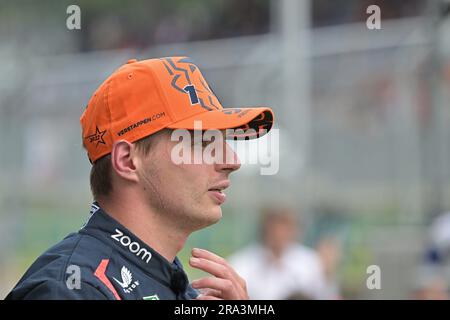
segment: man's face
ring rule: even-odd
[[[220,205],[224,202],[226,197],[223,190],[230,185],[229,177],[230,173],[238,169],[240,165],[237,156],[224,139],[220,139],[214,143],[222,148],[224,154],[228,153],[232,161],[221,164],[217,163],[209,164],[204,163],[198,164],[177,164],[172,161],[172,150],[180,141],[171,141],[171,130],[165,130],[158,135],[152,149],[147,156],[143,156],[142,164],[138,170],[140,184],[150,207],[161,215],[165,215],[172,223],[176,223],[180,228],[184,228],[188,231],[193,231],[213,224],[221,218],[222,214]],[[193,143],[189,143],[192,147],[190,151],[194,158],[194,153],[204,149],[209,142],[201,142],[195,149]]]

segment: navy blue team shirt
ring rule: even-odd
[[[173,262],[169,262],[105,212],[95,201],[91,208],[91,215],[85,225],[76,233],[70,234],[57,244],[45,252],[33,263],[6,298],[11,300],[28,299],[91,299],[114,300],[156,300],[160,299],[181,300],[194,299],[199,293],[191,287],[178,257]]]

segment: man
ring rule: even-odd
[[[237,157],[225,140],[215,136],[216,153],[228,156],[211,163],[180,163],[174,150],[180,144],[171,137],[178,130],[198,133],[198,122],[203,130],[214,129],[221,134],[227,129],[243,129],[238,131],[228,130],[223,138],[256,138],[270,130],[273,122],[273,112],[267,108],[224,109],[194,63],[188,57],[170,57],[143,61],[131,60],[117,70],[97,89],[80,119],[84,146],[92,165],[90,181],[94,200],[89,220],[78,232],[70,235],[38,258],[8,296],[10,299],[248,299],[245,282],[224,259],[206,250],[194,249],[189,264],[212,275],[195,281],[190,285],[180,262],[176,257],[191,233],[217,222],[222,214],[220,205],[227,199],[223,190],[229,186],[229,174],[241,167]],[[194,139],[193,148],[182,150],[183,155],[198,155],[196,150],[208,147],[209,143],[200,140],[200,146]]]
[[[325,299],[333,298],[328,294],[323,269],[319,256],[314,250],[297,243],[298,229],[296,216],[290,208],[273,207],[264,209],[261,232],[261,244],[252,245],[234,254],[230,259],[231,265],[247,280],[248,292],[251,299]]]

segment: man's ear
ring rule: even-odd
[[[115,173],[119,176],[127,180],[137,182],[138,178],[136,170],[136,165],[135,161],[138,160],[134,156],[135,150],[135,146],[131,143],[125,140],[121,140],[114,143],[111,154],[112,167]]]

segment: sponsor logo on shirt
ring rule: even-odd
[[[121,273],[121,281],[117,280],[114,276],[113,280],[120,285],[123,289],[125,293],[131,293],[139,284],[138,280],[133,282],[133,276],[130,270],[124,266],[122,266]]]
[[[160,300],[159,296],[156,294],[148,296],[146,296],[142,297],[143,300]]]
[[[139,257],[144,261],[146,261],[148,264],[152,256],[151,252],[150,252],[145,248],[141,248],[140,244],[137,242],[132,242],[129,236],[124,235],[124,233],[120,230],[116,228],[115,230],[116,232],[115,234],[111,235],[111,239],[112,238],[128,249],[129,251]]]

